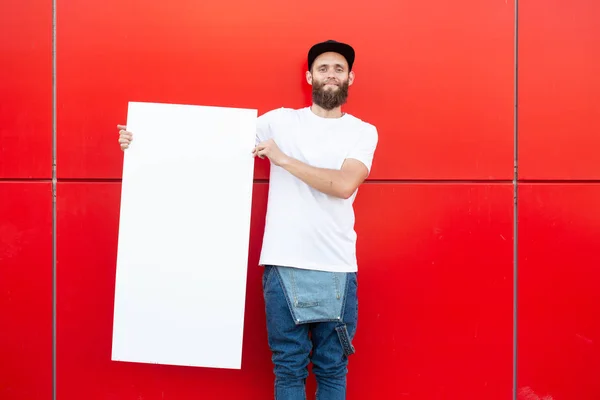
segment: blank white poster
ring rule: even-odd
[[[255,143],[257,110],[201,106],[130,102],[128,108],[127,129],[133,133],[133,139],[124,156],[114,311],[112,360],[190,366],[240,369],[241,361],[254,161],[251,153]]]

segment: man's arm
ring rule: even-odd
[[[360,161],[353,159],[346,159],[343,164],[342,168],[338,170],[319,168],[311,166],[291,157],[286,157],[280,166],[293,175],[315,189],[326,194],[339,198],[348,199],[355,192],[358,187],[367,177],[368,171],[365,165]]]
[[[272,139],[261,143],[254,149],[253,155],[261,158],[268,157],[273,164],[282,168],[315,189],[326,194],[336,197],[346,199],[352,196],[358,187],[366,178],[368,174],[368,168],[361,162],[354,159],[346,159],[340,170],[320,168],[314,167],[286,155],[284,155]]]

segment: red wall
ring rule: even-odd
[[[257,162],[249,262],[246,319],[242,370],[232,371],[112,362],[110,356],[122,154],[118,148],[116,124],[126,121],[127,101],[169,102],[258,108],[260,113],[279,106],[303,107],[311,100],[304,78],[306,52],[311,43],[331,38],[351,42],[357,50],[356,78],[346,110],[378,126],[380,142],[370,180],[361,189],[356,202],[360,277],[360,321],[349,376],[349,399],[511,399],[514,388],[520,400],[597,400],[600,396],[600,321],[600,254],[594,250],[600,243],[600,122],[600,4],[595,0],[522,0],[518,7],[518,76],[515,72],[515,2],[470,0],[368,1],[350,0],[344,3],[224,0],[216,2],[168,1],[58,1],[56,46],[57,80],[57,289],[56,386],[58,400],[266,399],[271,397],[273,376],[266,336],[258,261],[267,196],[268,164]],[[51,400],[53,387],[52,282],[52,3],[38,0],[4,0],[0,5],[0,316],[0,400]],[[516,78],[518,83],[518,230],[514,236],[514,147]],[[513,340],[517,339],[517,386],[513,388]],[[517,284],[517,326],[515,338],[513,320],[515,277]],[[513,275],[514,242],[518,245],[518,276]],[[167,132],[165,145],[176,143],[176,132]]]

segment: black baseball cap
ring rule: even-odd
[[[355,51],[350,45],[333,40],[327,40],[327,41],[315,44],[310,49],[308,53],[308,69],[310,70],[315,59],[320,55],[327,52],[335,52],[340,54],[345,57],[347,61],[349,66],[349,70],[351,70],[355,59]]]

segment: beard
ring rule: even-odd
[[[325,88],[326,82],[313,82],[312,89],[312,94],[313,102],[324,109],[329,111],[346,103],[348,96],[349,83],[347,79],[339,85],[337,90]]]

